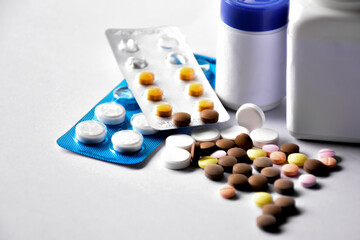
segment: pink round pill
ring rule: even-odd
[[[214,152],[210,155],[211,157],[220,158],[224,156],[226,156],[226,152],[223,150],[218,150]]]
[[[267,144],[263,146],[262,149],[266,152],[268,157],[269,157],[272,152],[274,152],[279,151],[279,147],[277,145],[273,144]]]
[[[320,160],[321,159],[327,157],[334,157],[335,155],[335,154],[334,150],[327,148],[319,150],[318,155]]]
[[[316,183],[316,177],[314,175],[310,174],[304,174],[299,177],[300,184],[304,187],[308,188],[313,187]]]

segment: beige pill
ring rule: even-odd
[[[223,198],[227,199],[232,198],[234,198],[236,194],[235,188],[231,186],[226,186],[220,189],[220,194]]]

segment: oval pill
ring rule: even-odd
[[[282,212],[282,208],[279,206],[272,203],[268,204],[267,204],[262,207],[262,213],[263,215],[268,214],[273,216],[277,218],[281,216]]]
[[[188,94],[191,96],[197,97],[203,95],[204,88],[202,84],[200,83],[191,83],[190,85],[189,83]]]
[[[299,171],[299,169],[297,165],[293,164],[286,164],[282,166],[281,170],[284,175],[289,177],[293,177],[298,175]]]
[[[156,115],[160,117],[170,117],[172,113],[172,108],[170,104],[166,104],[165,103],[161,104],[158,104],[156,107]]]
[[[325,171],[325,167],[323,163],[319,160],[315,159],[309,159],[305,161],[304,166],[304,170],[308,173],[315,175],[322,175]]]
[[[292,181],[288,179],[279,179],[274,182],[274,189],[277,193],[285,195],[292,195],[294,192],[294,185]]]
[[[266,190],[268,186],[268,182],[266,177],[262,175],[251,175],[248,180],[249,184],[253,190],[257,191]]]
[[[147,89],[147,100],[152,101],[161,101],[163,96],[163,91],[159,88],[155,87],[151,87]]]
[[[280,151],[284,152],[287,156],[292,153],[298,153],[299,151],[300,150],[298,145],[293,143],[285,143],[280,146]]]
[[[258,192],[253,195],[253,200],[256,205],[260,207],[263,207],[264,205],[272,203],[273,201],[272,195],[266,192]]]
[[[286,162],[286,154],[282,152],[278,151],[270,153],[270,158],[274,164],[280,165]]]
[[[247,189],[248,185],[248,179],[245,175],[241,174],[231,174],[228,178],[228,184],[231,186],[235,187],[235,188],[240,190]]]
[[[189,67],[182,67],[179,72],[179,78],[182,80],[187,81],[194,80],[195,76],[195,72],[193,68]]]
[[[224,174],[224,170],[222,166],[215,164],[210,164],[206,166],[205,165],[204,172],[205,176],[210,179],[216,181],[221,180]]]
[[[88,120],[79,123],[76,125],[75,130],[76,139],[81,142],[87,144],[97,144],[103,142],[105,138],[107,131],[106,127],[103,123],[93,120]]]
[[[259,171],[260,173],[263,168],[271,167],[273,163],[272,162],[270,159],[271,158],[265,157],[259,157],[255,159],[254,159],[253,163],[254,169],[258,171],[258,173]]]
[[[198,101],[198,111],[200,111],[200,112],[206,109],[212,109],[214,108],[214,104],[212,100],[208,99],[202,99]]]
[[[226,199],[233,198],[236,196],[236,191],[234,187],[230,186],[226,186],[220,189],[220,195],[224,198]]]
[[[178,127],[184,127],[189,125],[191,121],[191,115],[185,112],[176,112],[178,113],[174,113],[172,116],[173,123]]]
[[[227,155],[235,157],[239,163],[246,163],[250,161],[249,157],[248,157],[247,153],[244,149],[237,147],[232,147],[234,148],[230,148],[227,152]]]
[[[234,141],[229,139],[220,139],[216,141],[216,147],[221,150],[227,151],[229,149],[234,147],[235,145]]]
[[[145,71],[143,71],[139,73],[138,78],[140,84],[143,85],[147,86],[148,85],[152,85],[154,81],[154,74],[151,72]]]
[[[308,188],[313,187],[316,183],[316,177],[314,175],[310,174],[304,174],[299,177],[299,181],[302,186]]]
[[[337,163],[337,160],[335,158],[331,157],[325,157],[320,160],[327,168],[332,168],[336,167]]]
[[[299,153],[293,153],[289,155],[288,156],[288,161],[289,163],[297,165],[298,167],[302,167],[307,159],[307,156],[305,154]]]
[[[217,122],[219,117],[219,113],[215,110],[207,109],[200,112],[200,118],[203,123],[215,123]]]
[[[277,222],[276,218],[272,215],[268,214],[264,214],[260,216],[256,219],[257,226],[262,229],[267,231],[271,231],[277,227]]]
[[[210,155],[210,156],[218,158],[218,159],[222,157],[227,155],[225,151],[223,150],[218,150],[214,152]]]
[[[242,174],[248,177],[250,177],[252,174],[252,169],[251,165],[244,163],[238,163],[233,166],[233,174]]]
[[[237,136],[236,135],[235,141],[234,139],[236,145],[241,148],[245,150],[251,149],[253,147],[253,143],[251,138],[248,134],[244,133],[242,133]]]
[[[262,149],[266,152],[268,157],[269,157],[272,152],[274,152],[279,151],[279,147],[277,145],[273,144],[267,144],[263,146]]]
[[[257,158],[262,157],[266,157],[266,152],[264,150],[257,148],[254,148],[247,150],[247,154],[250,159],[250,160],[254,161]]]
[[[204,168],[208,165],[212,164],[216,164],[218,163],[218,159],[214,157],[209,156],[205,156],[203,157],[198,160],[198,164],[200,168]]]
[[[225,157],[221,157],[218,161],[219,165],[221,165],[224,169],[225,172],[232,172],[232,170],[233,166],[237,163],[237,159],[235,157],[231,156],[223,156]]]
[[[278,179],[280,178],[281,173],[279,169],[275,167],[266,167],[261,170],[261,175],[265,176],[267,179],[269,183],[273,183]]]

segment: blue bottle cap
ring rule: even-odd
[[[221,0],[221,18],[223,22],[233,28],[245,31],[251,31],[256,32],[269,31],[277,29],[282,27],[288,23],[289,0]]]

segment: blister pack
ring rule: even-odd
[[[211,123],[227,121],[230,117],[218,98],[185,41],[184,37],[176,27],[169,27],[165,26],[161,27],[138,29],[110,29],[105,32],[107,36],[115,57],[122,73],[127,80],[129,87],[132,91],[150,126],[159,130],[164,130],[173,129],[184,126],[197,126]]]
[[[169,134],[169,131],[159,131],[151,127],[147,122],[125,80],[124,80],[95,106],[77,123],[73,127],[57,140],[58,145],[68,150],[93,158],[110,162],[127,165],[140,163],[160,144],[162,143]],[[195,55],[204,72],[209,79],[210,83],[214,84],[215,78],[215,59],[199,55]]]

